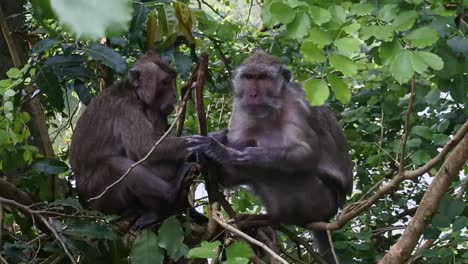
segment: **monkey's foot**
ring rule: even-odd
[[[160,219],[158,215],[156,213],[152,212],[148,212],[139,217],[134,223],[131,228],[133,230],[138,231],[144,229],[149,228],[157,223]]]

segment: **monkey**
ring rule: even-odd
[[[291,81],[291,72],[274,57],[259,49],[241,63],[235,72],[233,83],[233,111],[228,129],[214,133],[210,136],[193,136],[188,139],[188,155],[200,154],[221,167],[221,182],[226,187],[245,185],[249,186],[265,206],[270,220],[274,225],[283,224],[292,224],[304,227],[310,222],[329,221],[344,204],[347,195],[351,194],[353,186],[352,163],[346,140],[333,112],[326,106],[310,106],[306,100],[305,93],[301,85]],[[335,263],[325,230],[314,232],[319,249],[328,263]]]
[[[160,59],[156,53],[149,51],[140,58],[128,72],[127,78],[112,85],[95,97],[79,118],[71,140],[69,160],[75,177],[79,196],[86,200],[100,195],[110,185],[120,178],[132,164],[143,158],[168,129],[168,115],[172,112],[177,101],[176,82],[176,72]],[[149,226],[184,208],[180,201],[181,186],[192,165],[185,161],[185,138],[167,136],[155,149],[145,162],[133,168],[123,180],[111,188],[100,198],[89,202],[92,208],[107,214],[117,214],[126,217],[138,216],[132,227],[138,230]]]

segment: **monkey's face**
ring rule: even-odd
[[[139,99],[143,101],[147,105],[151,107],[157,107],[164,115],[168,115],[173,110],[176,103],[177,103],[176,80],[175,82],[176,73],[166,65],[163,65],[160,61],[146,60],[137,62],[129,72],[129,80]]]
[[[281,73],[282,68],[278,65],[256,64],[251,65],[244,65],[239,68],[234,79],[234,93],[236,105],[240,107],[240,109],[252,116],[260,118],[264,118],[269,116],[281,108],[284,87],[286,83]]]

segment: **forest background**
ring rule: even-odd
[[[203,176],[194,182],[191,200],[198,210],[211,217],[208,226],[198,225],[189,218],[173,217],[160,224],[157,229],[134,233],[123,231],[116,225],[118,219],[91,211],[79,202],[68,162],[68,148],[76,121],[91,99],[112,83],[124,77],[128,69],[143,50],[156,49],[178,72],[179,95],[187,89],[195,95],[187,104],[183,123],[177,126],[179,133],[190,135],[226,128],[230,116],[232,96],[230,82],[234,69],[255,48],[259,47],[276,56],[292,70],[295,79],[303,84],[309,102],[313,105],[327,104],[335,111],[350,145],[354,164],[354,190],[345,207],[329,224],[319,223],[316,227],[331,230],[337,257],[344,263],[468,263],[468,210],[466,198],[468,143],[468,37],[468,1],[422,0],[340,1],[298,0],[150,1],[104,0],[96,1],[74,0],[1,0],[0,5],[0,221],[0,263],[187,263],[238,263],[323,263],[313,248],[313,239],[309,230],[288,225],[274,232],[269,226],[253,227],[248,224],[230,222],[229,207],[238,213],[257,214],[264,212],[256,197],[243,187],[229,191],[228,202],[221,207],[215,203],[219,197],[205,190]],[[191,89],[194,80],[203,81],[197,89]],[[202,72],[207,79],[197,79]]]

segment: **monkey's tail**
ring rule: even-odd
[[[315,237],[315,241],[321,255],[325,261],[329,264],[336,264],[335,258],[334,258],[331,246],[331,241],[329,241],[328,236],[326,231],[313,231],[314,237]]]

